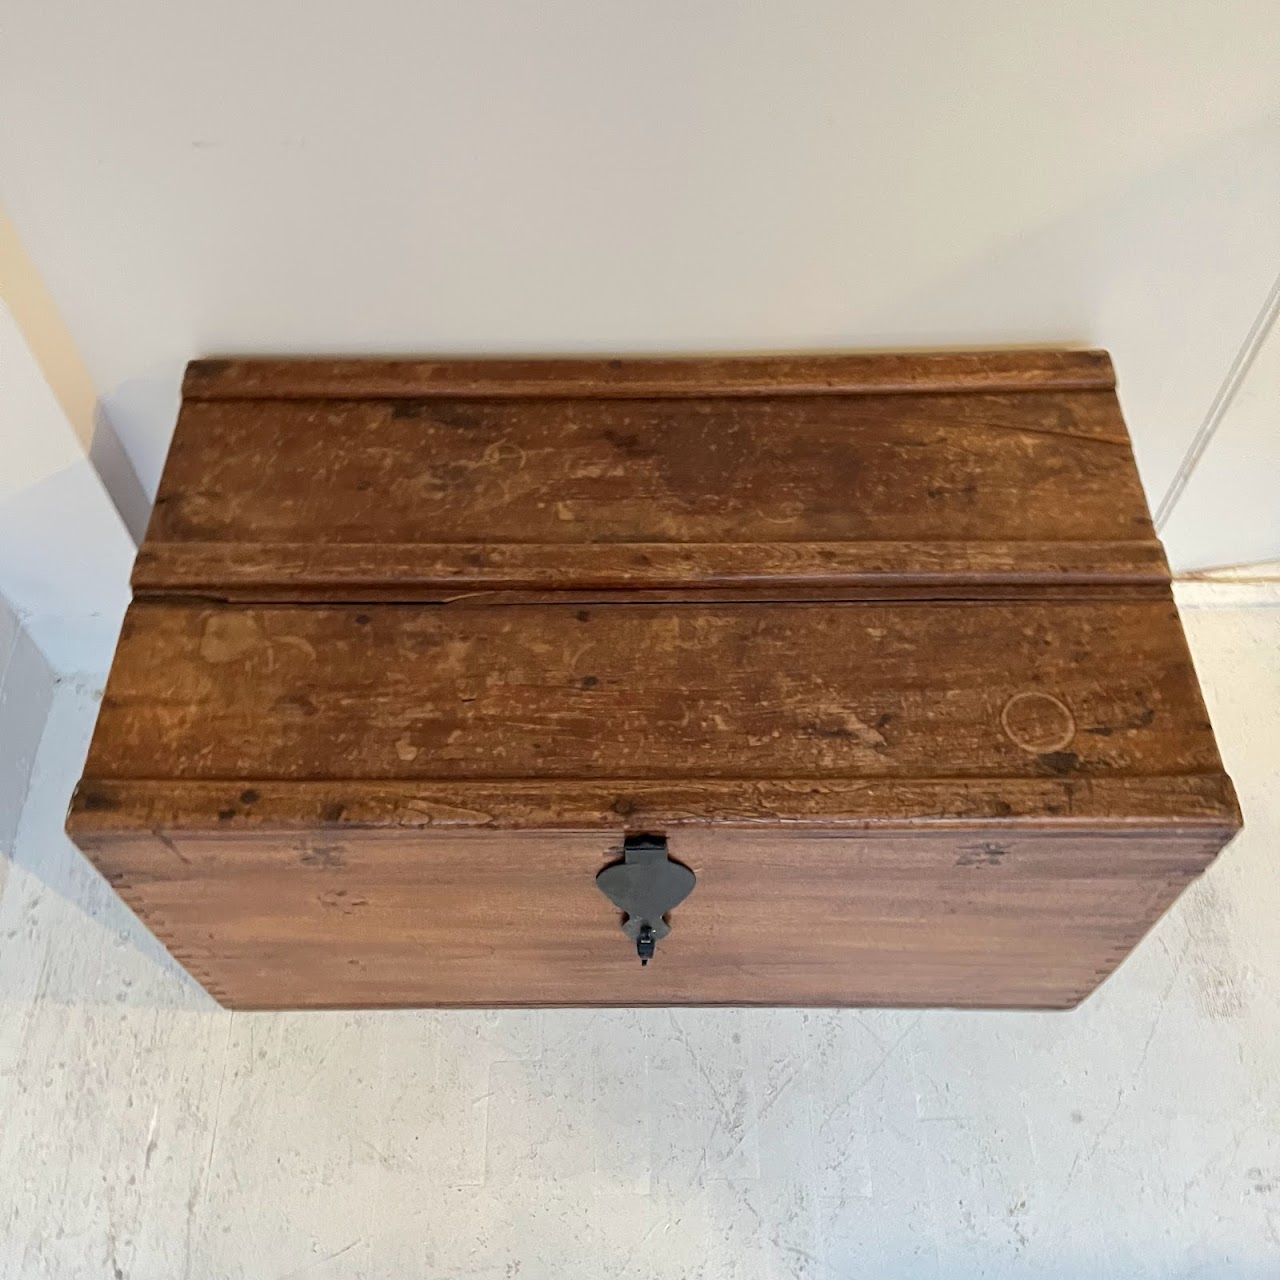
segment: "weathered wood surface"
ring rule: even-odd
[[[222,1003],[234,1008],[659,1004],[922,1005],[1053,1008],[1073,1005],[1109,973],[1216,851],[1221,837],[1205,831],[1178,839],[1165,832],[1062,834],[982,831],[842,836],[691,830],[672,834],[671,853],[698,873],[698,887],[671,915],[672,931],[643,970],[614,909],[595,888],[594,876],[618,851],[598,835],[563,833],[453,833],[383,830],[259,833],[251,840],[213,833],[139,834],[100,845],[93,854],[109,880],[173,953]]]
[[[1042,388],[1070,389],[1115,387],[1114,372],[1107,352],[1093,350],[1028,349],[966,352],[886,353],[739,357],[519,359],[205,359],[191,362],[182,388],[186,399],[388,398],[434,396],[577,396],[591,399],[664,395],[911,393],[925,387],[937,391],[992,391]]]
[[[535,596],[556,590],[697,594],[725,590],[792,589],[836,595],[933,586],[978,594],[1010,584],[1166,584],[1166,559],[1153,532],[1114,391],[1037,389],[1017,393],[760,395],[633,399],[490,398],[187,400],[133,580],[139,594],[197,594],[221,598],[441,600],[461,592],[497,590]]]
[[[890,827],[967,830],[1027,822],[1065,831],[1165,829],[1169,839],[1216,833],[1224,843],[1240,822],[1231,785],[1224,774],[1198,775],[1008,778],[759,779],[626,781],[568,779],[443,782],[391,780],[269,781],[250,777],[209,780],[86,778],[78,791],[69,820],[71,832],[81,844],[150,830],[223,830],[253,841],[262,832],[360,827],[455,829],[643,831],[712,824],[741,829],[858,831]]]
[[[1202,710],[1172,605],[1155,603],[523,607],[501,608],[135,605],[127,623],[70,828],[114,886],[210,991],[232,1007],[556,1004],[781,1003],[1065,1007],[1092,989],[1229,837],[1239,819]],[[593,876],[615,855],[623,830],[659,828],[700,878],[654,965],[642,972]]]
[[[1093,988],[1240,825],[1203,708],[1103,353],[1009,352],[695,361],[219,361],[194,363],[120,646],[69,829],[127,901],[217,998],[241,1008],[414,1005],[759,1003],[1065,1007]],[[593,877],[634,831],[662,832],[700,878],[655,963],[642,973]]]
[[[1205,775],[1221,768],[1172,602],[1020,604],[519,606],[451,610],[428,606],[212,606],[136,603],[126,621],[86,773],[88,778],[402,781],[613,780],[649,781],[922,778],[1086,778]]]
[[[551,601],[571,592],[573,599],[684,599],[694,603],[730,595],[744,600],[777,599],[796,592],[815,599],[898,599],[913,591],[927,598],[1008,598],[1017,587],[1044,594],[1080,587],[1119,596],[1168,594],[1167,569],[1162,551],[1155,542],[1072,542],[740,544],[454,544],[250,544],[227,542],[143,544],[133,575],[138,596],[185,596],[244,601],[330,601],[393,600],[447,603],[502,593],[510,603]]]

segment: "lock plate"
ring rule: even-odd
[[[635,944],[643,967],[654,955],[657,941],[667,936],[672,929],[664,916],[691,894],[697,878],[692,870],[670,859],[666,837],[641,833],[625,837],[623,844],[623,860],[604,868],[596,876],[596,884],[609,900],[626,914],[621,929]]]

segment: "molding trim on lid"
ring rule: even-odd
[[[641,398],[690,396],[973,393],[1048,390],[1113,390],[1116,380],[1108,353],[1098,350],[1008,349],[986,351],[708,357],[469,359],[202,359],[189,363],[182,389],[187,400],[473,397],[478,398]]]

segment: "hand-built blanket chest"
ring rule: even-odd
[[[745,359],[504,361],[205,361],[194,363],[96,733],[68,829],[139,916],[219,1001],[236,1008],[447,1005],[701,1004],[1071,1006],[1099,984],[1240,825],[1215,746],[1131,455],[1107,356],[1095,351]]]

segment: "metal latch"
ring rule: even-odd
[[[694,871],[669,859],[667,839],[662,835],[638,834],[626,836],[623,843],[623,860],[601,870],[596,877],[596,884],[609,900],[626,914],[621,926],[626,936],[635,942],[637,953],[644,967],[654,955],[656,943],[670,933],[671,927],[664,917],[689,895],[696,883]]]

